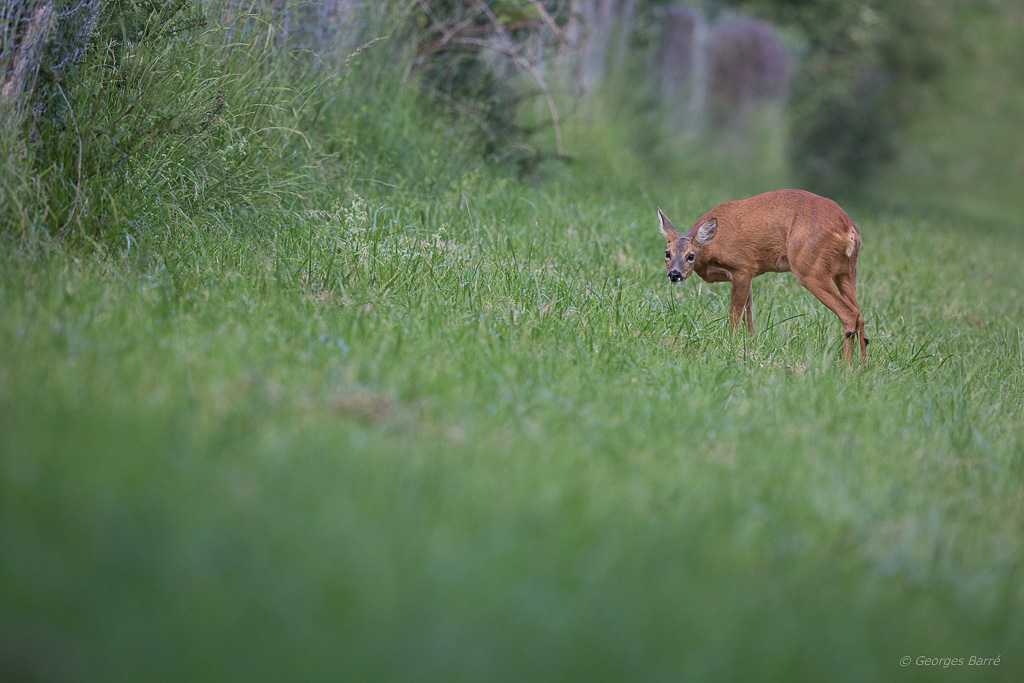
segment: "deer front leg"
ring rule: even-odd
[[[746,317],[748,324],[748,332],[752,335],[754,334],[752,301],[752,277],[734,274],[732,281],[732,287],[730,311],[730,326],[733,331],[737,329],[741,317]]]
[[[755,335],[753,302],[752,284],[751,282],[746,302],[744,306],[743,317],[746,320],[748,328],[748,332],[751,336]]]

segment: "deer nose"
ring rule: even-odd
[[[677,270],[672,270],[668,272],[668,276],[671,282],[678,282],[682,281],[683,277],[681,272]]]

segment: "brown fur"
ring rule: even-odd
[[[777,190],[743,200],[726,202],[703,215],[686,236],[680,234],[660,209],[661,230],[668,243],[666,263],[670,278],[678,283],[694,272],[707,282],[731,281],[732,285],[730,324],[734,330],[742,317],[747,321],[748,333],[754,335],[752,280],[763,273],[792,271],[798,281],[839,317],[844,329],[843,360],[848,364],[853,354],[854,338],[859,338],[861,359],[866,357],[867,338],[864,333],[864,323],[856,298],[856,265],[861,243],[859,231],[847,214],[833,201],[802,190]]]

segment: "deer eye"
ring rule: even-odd
[[[665,257],[667,258],[671,258],[671,255],[669,251],[666,251],[665,253]]]
[[[688,254],[686,258],[687,261],[690,262],[694,261],[694,254]]]

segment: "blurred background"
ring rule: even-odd
[[[603,144],[613,156],[625,145],[639,161],[674,169],[680,183],[692,176],[735,188],[736,195],[791,185],[884,209],[936,212],[971,221],[1012,225],[1024,203],[1024,5],[1008,0],[748,0],[701,2],[674,0],[272,0],[216,0],[168,2],[18,0],[5,2],[0,13],[3,103],[22,101],[21,112],[63,106],[51,85],[69,77],[91,45],[106,42],[136,15],[135,40],[144,41],[224,22],[240,31],[272,31],[277,49],[308,53],[320,69],[338,70],[359,46],[380,38],[372,52],[441,109],[475,121],[485,155],[533,174],[552,160],[585,158]],[[266,24],[238,20],[258,15]],[[163,21],[152,26],[154,7]]]

